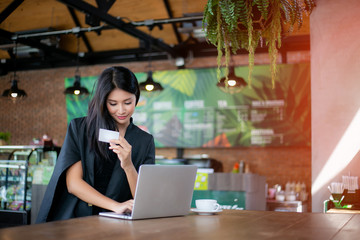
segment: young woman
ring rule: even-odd
[[[112,67],[104,70],[98,79],[94,96],[89,105],[87,117],[78,118],[71,121],[58,159],[51,179],[47,188],[37,219],[37,223],[98,214],[101,211],[113,211],[119,213],[132,210],[133,202],[137,181],[139,167],[143,164],[155,164],[155,147],[153,137],[136,126],[132,123],[132,115],[139,100],[140,92],[136,77],[131,71],[123,67]],[[98,141],[100,128],[111,130],[119,132],[119,138],[111,140],[110,144]]]

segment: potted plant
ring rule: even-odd
[[[287,33],[291,33],[296,26],[299,30],[302,26],[303,18],[305,14],[310,14],[315,6],[315,0],[208,0],[204,10],[203,19],[203,27],[208,41],[216,46],[218,51],[217,62],[218,67],[217,72],[218,79],[220,79],[223,53],[225,53],[225,75],[227,78],[229,71],[229,66],[231,51],[234,55],[240,49],[246,49],[249,53],[249,67],[248,82],[251,87],[251,78],[254,62],[255,49],[264,42],[268,46],[268,50],[270,59],[270,68],[273,88],[275,83],[277,69],[276,65],[278,50],[281,46],[281,39],[286,29]]]
[[[10,139],[11,135],[9,132],[0,132],[0,145],[10,144],[8,143],[10,143]]]

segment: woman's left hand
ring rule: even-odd
[[[121,167],[125,170],[129,167],[133,167],[133,162],[132,164],[131,156],[132,146],[128,143],[124,137],[120,136],[119,135],[119,139],[114,139],[110,140],[110,145],[109,149],[112,149],[114,153],[116,153],[120,161]]]

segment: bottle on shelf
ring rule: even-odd
[[[239,166],[239,173],[244,173],[245,171],[245,162],[242,160],[241,159]]]
[[[236,162],[233,167],[232,172],[233,173],[239,173],[239,163]]]

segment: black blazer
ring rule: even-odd
[[[90,145],[87,138],[86,127],[86,117],[71,120],[69,125],[65,139],[52,176],[46,190],[36,222],[37,223],[59,220],[92,215],[92,207],[67,191],[65,175],[67,169],[72,165],[80,160],[82,164],[84,180],[92,186],[94,186],[94,164],[95,158],[94,154],[90,152]],[[125,138],[132,147],[132,160],[137,172],[142,164],[155,164],[155,146],[153,136],[134,125],[131,118],[131,122],[126,131]],[[120,161],[116,161],[112,175],[106,191],[106,196],[119,202],[127,201],[132,198],[130,188],[125,173],[120,165]]]

